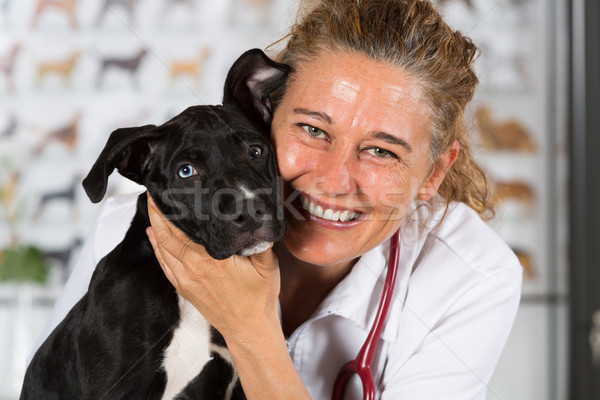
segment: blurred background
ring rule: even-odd
[[[81,247],[102,205],[91,204],[80,184],[113,129],[150,123],[161,124],[190,105],[220,103],[225,74],[241,52],[254,47],[264,48],[284,35],[297,10],[296,0],[0,0],[0,399],[18,399],[27,359],[43,328]],[[500,208],[490,224],[516,252],[524,268],[523,296],[514,329],[488,391],[488,399],[600,399],[600,311],[600,274],[593,262],[599,239],[598,197],[599,104],[600,36],[597,25],[600,9],[597,0],[436,0],[450,25],[471,37],[482,50],[476,65],[482,82],[466,117],[480,148],[478,156],[490,176]],[[110,195],[133,191],[138,187],[114,175],[109,186]]]

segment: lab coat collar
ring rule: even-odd
[[[362,255],[351,271],[333,290],[322,303],[313,317],[316,319],[330,315],[336,315],[348,319],[366,332],[370,330],[375,318],[383,290],[386,277],[390,243],[386,241],[385,243]],[[401,248],[401,254],[394,292],[386,321],[380,337],[389,342],[395,342],[398,338],[400,315],[406,295],[406,288],[410,271],[406,271],[406,266],[411,264],[405,263],[407,257],[403,257],[403,248]]]
[[[362,255],[351,271],[333,290],[325,299],[315,313],[313,318],[318,318],[330,315],[337,315],[352,321],[359,327],[367,332],[371,329],[378,309],[386,278],[390,244],[389,240]],[[394,290],[387,317],[380,338],[394,344],[398,339],[399,333],[408,292],[409,280],[412,274],[428,235],[438,228],[438,224],[445,212],[445,202],[437,196],[426,203],[417,201],[412,205],[412,211],[402,227],[400,241],[400,253],[398,269]],[[450,213],[458,204],[451,204],[449,208]]]

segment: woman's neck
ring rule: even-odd
[[[279,297],[281,307],[283,331],[286,337],[290,336],[296,328],[309,319],[316,309],[333,289],[351,270],[357,259],[346,261],[339,264],[328,266],[323,266],[307,263],[294,257],[287,249],[283,241],[275,244],[273,249],[278,257],[281,275],[281,289]]]

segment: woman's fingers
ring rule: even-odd
[[[169,281],[175,286],[177,286],[177,281],[169,265],[171,265],[165,261],[161,250],[158,246],[158,244],[152,228],[151,226],[146,229],[146,233],[153,249],[156,257],[160,265]]]
[[[266,250],[260,253],[255,254],[249,257],[250,261],[256,270],[263,278],[267,278],[268,273],[274,270],[278,269],[278,261],[276,257],[274,252],[272,251],[273,243],[271,243],[271,246]]]
[[[150,196],[148,196],[148,211],[157,247],[163,253],[163,257],[166,258],[168,253],[176,259],[180,261],[184,258],[189,246],[193,244],[188,237],[162,214]],[[208,256],[202,246],[196,246],[198,255],[204,255]]]
[[[154,202],[150,195],[148,195],[148,212],[151,224],[154,230],[155,237],[157,238],[158,243],[165,245],[173,238],[185,237],[185,235],[170,222],[160,211]]]
[[[271,248],[261,253],[248,257],[234,255],[224,260],[216,260],[210,257],[203,246],[192,241],[179,229],[164,217],[150,197],[148,197],[148,212],[152,226],[145,230],[158,260],[167,278],[181,295],[191,303],[223,334],[240,332],[247,334],[247,327],[251,327],[264,320],[265,310],[275,313],[280,284],[277,258]]]

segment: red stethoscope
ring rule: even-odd
[[[355,374],[360,378],[363,390],[363,400],[375,400],[375,385],[371,370],[374,355],[378,340],[387,315],[392,296],[397,273],[400,250],[399,239],[400,229],[391,237],[388,269],[382,295],[373,325],[365,341],[356,358],[345,364],[339,372],[334,383],[333,400],[342,400],[348,380]]]

